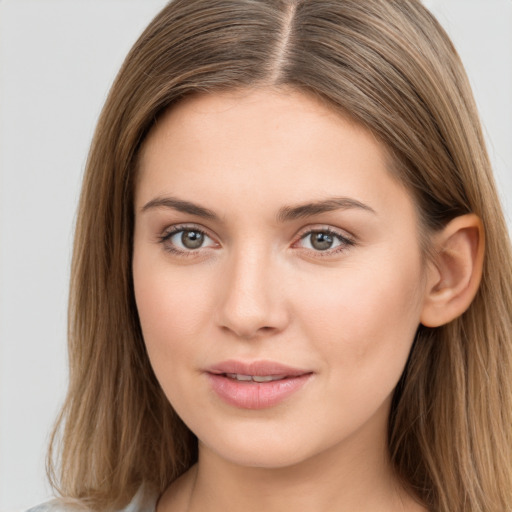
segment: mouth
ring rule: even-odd
[[[270,380],[277,380],[285,378],[295,377],[309,373],[313,371],[295,367],[272,361],[262,360],[247,362],[236,360],[227,360],[214,365],[206,369],[208,373],[220,375],[221,374],[231,378],[242,377],[238,380],[247,380],[261,377],[270,378]]]
[[[236,380],[242,382],[250,382],[250,381],[259,383],[276,381],[281,380],[288,378],[288,375],[265,375],[267,376],[259,375],[248,375],[232,373],[226,373],[224,374],[220,374],[228,378]]]
[[[226,361],[208,368],[206,373],[212,389],[223,401],[232,406],[244,409],[262,409],[276,406],[286,400],[301,389],[304,385],[313,375],[312,371],[292,367],[269,361],[257,361],[249,363],[237,361]]]

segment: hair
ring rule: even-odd
[[[392,154],[393,172],[415,199],[423,232],[431,235],[459,215],[474,213],[483,221],[486,243],[482,282],[475,298],[464,315],[438,328],[419,327],[406,367],[394,394],[389,421],[388,445],[392,465],[405,486],[428,510],[443,512],[511,512],[512,508],[512,256],[506,223],[501,210],[474,100],[463,66],[448,36],[428,10],[417,0],[173,0],[156,16],[130,51],[112,87],[98,123],[86,167],[77,221],[72,268],[69,317],[69,392],[53,433],[48,460],[49,478],[60,495],[73,498],[95,510],[110,510],[126,505],[141,485],[161,492],[197,460],[197,440],[174,411],[157,382],[147,356],[135,304],[131,270],[134,217],[133,199],[139,149],[149,131],[165,111],[188,95],[254,87],[287,87],[316,96],[373,133]]]

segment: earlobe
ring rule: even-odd
[[[476,295],[481,281],[485,243],[483,226],[480,218],[472,213],[454,218],[440,233],[433,238],[435,260],[431,262],[426,281],[425,297],[420,322],[427,327],[437,327],[445,324],[463,314],[467,309]]]

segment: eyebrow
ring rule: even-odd
[[[334,197],[329,199],[306,203],[293,206],[285,206],[279,209],[276,217],[277,221],[281,223],[338,210],[357,209],[376,214],[375,210],[369,206],[355,199],[344,197]],[[212,220],[218,220],[218,215],[211,210],[189,201],[183,200],[173,197],[158,197],[151,200],[141,208],[141,213],[156,208],[168,208],[196,216]]]
[[[339,210],[358,209],[372,213],[376,215],[375,210],[369,206],[355,199],[344,197],[335,197],[324,200],[302,204],[295,206],[286,206],[281,208],[277,215],[277,219],[280,223],[312,216],[327,212]]]
[[[170,208],[181,212],[208,219],[215,220],[218,218],[216,214],[213,211],[191,202],[171,197],[158,197],[146,203],[141,209],[141,213],[151,209],[160,208]]]

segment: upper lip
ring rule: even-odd
[[[206,369],[207,373],[218,374],[234,374],[256,376],[262,376],[281,375],[290,377],[312,373],[311,371],[286,365],[276,362],[263,360],[247,362],[235,360],[227,360],[211,366]]]

